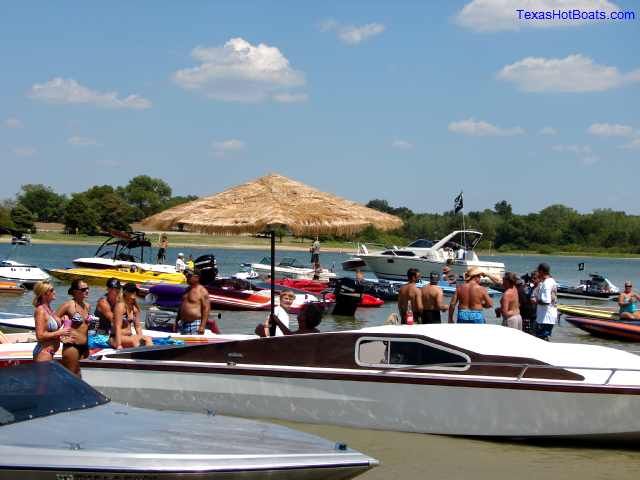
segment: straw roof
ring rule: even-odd
[[[142,220],[143,227],[165,230],[180,228],[214,234],[233,234],[262,232],[275,225],[284,225],[296,236],[323,234],[351,235],[358,232],[370,225],[383,230],[389,230],[401,227],[403,221],[396,217],[319,190],[277,174],[271,174],[229,189],[217,194],[174,207]]]

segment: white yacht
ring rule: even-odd
[[[25,286],[31,287],[39,281],[49,280],[50,276],[44,271],[37,266],[20,263],[9,259],[0,260],[0,280],[12,281]]]
[[[496,277],[502,277],[505,272],[505,263],[481,261],[475,253],[474,249],[481,239],[483,234],[477,231],[469,230],[459,230],[453,232],[436,242],[422,239],[417,240],[403,248],[394,247],[379,252],[369,253],[362,253],[358,255],[379,278],[390,280],[405,280],[408,268],[418,268],[423,275],[427,275],[432,271],[440,272],[444,265],[448,265],[457,276],[462,276],[466,270],[472,267],[477,267],[487,274]]]

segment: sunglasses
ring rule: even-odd
[[[49,294],[55,292],[55,288],[51,287],[53,288],[49,288],[45,293]]]
[[[75,290],[77,291],[85,293],[89,291],[89,287],[82,287],[84,288],[79,288]]]

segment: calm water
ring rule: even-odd
[[[510,442],[495,442],[438,436],[374,431],[319,425],[278,422],[348,444],[379,459],[383,465],[360,478],[369,480],[395,478],[445,479],[458,478],[491,479],[523,479],[547,477],[557,479],[637,479],[640,474],[640,449],[607,448],[603,445],[580,447],[573,445],[538,445]],[[520,273],[533,270],[540,261],[547,261],[551,266],[553,275],[560,280],[574,283],[585,276],[576,269],[579,262],[584,262],[586,272],[602,272],[619,287],[629,278],[638,286],[640,279],[640,260],[542,256],[493,256],[491,260],[504,262],[508,270]],[[93,256],[96,246],[35,245],[16,248],[6,244],[0,244],[0,258],[7,256],[26,263],[33,263],[45,268],[71,267],[73,258]],[[215,253],[221,274],[225,275],[237,272],[241,262],[259,261],[267,253],[263,250],[231,250],[186,247],[169,249],[168,259],[174,261],[179,251],[195,257],[205,253]],[[397,310],[394,302],[377,309],[358,309],[355,318],[326,317],[321,325],[323,330],[343,330],[383,324],[389,314]],[[554,331],[553,341],[602,344],[640,353],[640,344],[599,340],[561,321]],[[252,312],[222,312],[221,329],[226,333],[252,333],[256,324],[264,320],[264,313]],[[0,311],[32,314],[31,297],[28,293],[20,297],[0,296]],[[321,260],[325,267],[334,263],[338,272],[346,255],[335,253],[322,253]],[[307,252],[281,251],[277,256],[293,256],[306,263],[309,259]],[[58,302],[66,299],[68,285],[57,282]],[[101,288],[93,286],[90,298],[92,304],[103,293]],[[499,323],[492,315],[489,321]]]

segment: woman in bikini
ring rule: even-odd
[[[117,303],[113,312],[113,317],[109,342],[116,349],[137,347],[142,344],[147,345],[152,345],[152,338],[142,334],[140,318],[140,309],[136,301],[137,286],[133,283],[128,283],[123,286],[122,300]],[[131,330],[133,325],[135,333]]]
[[[70,326],[70,330],[69,334],[62,337],[63,348],[62,359],[62,364],[73,373],[80,376],[80,360],[88,357],[89,352],[88,343],[88,333],[90,317],[90,306],[86,301],[89,294],[89,287],[86,282],[77,279],[72,282],[68,292],[72,299],[62,304],[57,311],[57,315],[66,323],[68,322]]]
[[[51,306],[51,302],[56,299],[56,293],[53,285],[49,282],[37,282],[34,287],[34,297],[33,304],[35,308],[34,315],[37,343],[33,351],[33,357],[34,361],[43,362],[53,360],[55,354],[59,348],[62,336],[70,335],[70,328],[63,328],[63,323],[54,312]]]

